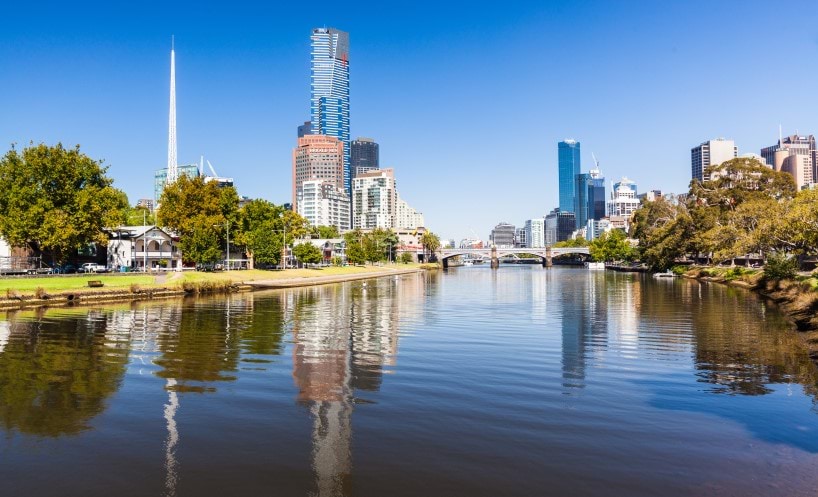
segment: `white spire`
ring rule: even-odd
[[[178,177],[177,156],[176,125],[176,103],[175,80],[175,61],[174,40],[172,35],[171,63],[170,80],[169,128],[168,131],[168,153],[167,176],[167,185],[176,181]]]

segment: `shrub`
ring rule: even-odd
[[[413,262],[413,258],[411,253],[407,252],[405,252],[401,254],[401,258],[400,259],[402,263],[407,264]]]
[[[6,295],[7,299],[18,299],[19,297],[19,293],[14,289],[10,288],[6,290]]]
[[[798,267],[797,260],[784,254],[775,253],[768,257],[764,268],[764,278],[770,280],[777,280],[790,279],[796,276]]]
[[[135,283],[132,283],[130,286],[130,292],[133,293],[139,293],[141,290],[141,286]]]

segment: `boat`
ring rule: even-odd
[[[673,278],[678,276],[669,270],[665,271],[667,272],[655,273],[653,275],[654,278]]]
[[[473,264],[473,262],[469,260],[465,260],[463,263],[463,266],[472,266]]]
[[[604,262],[589,262],[585,264],[589,270],[604,270],[605,266]]]

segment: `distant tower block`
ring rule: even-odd
[[[175,84],[175,55],[173,37],[172,39],[171,59],[170,80],[169,126],[168,133],[168,152],[167,175],[167,184],[173,184],[178,178],[177,155],[176,122],[176,107]]]

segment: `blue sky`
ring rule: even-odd
[[[483,239],[498,221],[522,224],[525,219],[543,215],[557,205],[557,141],[570,137],[582,142],[583,171],[590,168],[592,151],[609,181],[627,175],[643,189],[684,192],[690,177],[690,147],[719,135],[736,140],[740,152],[756,152],[777,140],[779,122],[787,133],[818,133],[816,93],[818,69],[818,2],[786,2],[786,12],[776,13],[775,3],[742,1],[700,2],[406,2],[390,6],[385,2],[289,2],[281,4],[167,2],[76,4],[5,5],[0,35],[0,142],[5,150],[13,143],[81,144],[83,151],[110,166],[109,173],[132,200],[152,196],[153,171],[166,163],[169,51],[171,33],[176,37],[179,162],[195,162],[204,154],[222,175],[234,177],[240,194],[282,203],[290,200],[291,150],[295,144],[296,126],[309,118],[309,34],[312,27],[331,26],[351,32],[351,135],[374,137],[381,145],[381,167],[395,167],[400,195],[425,214],[427,225],[444,237],[458,239],[475,233]]]

